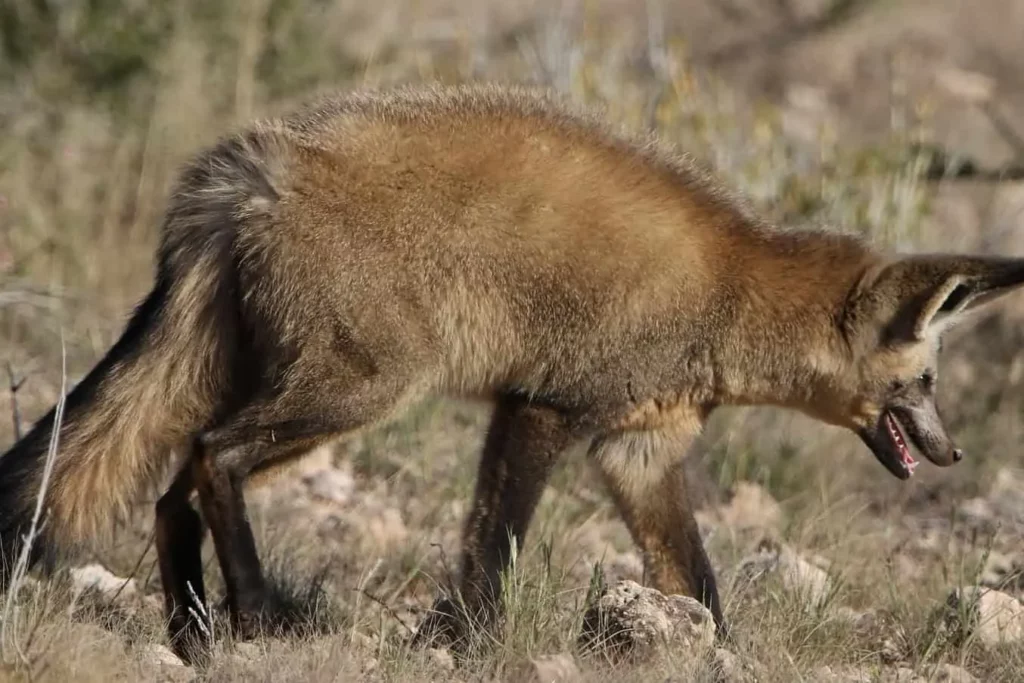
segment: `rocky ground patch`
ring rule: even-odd
[[[595,666],[632,667],[637,671],[667,668],[697,680],[732,682],[772,680],[772,653],[757,645],[757,621],[735,617],[737,609],[755,610],[771,603],[785,606],[785,616],[799,628],[834,629],[859,649],[859,663],[825,664],[814,669],[815,681],[974,681],[971,662],[942,660],[967,647],[988,651],[1021,645],[1024,640],[1024,607],[1015,595],[983,584],[993,583],[997,566],[1005,572],[1009,555],[977,557],[976,584],[948,588],[945,602],[936,599],[930,608],[935,615],[933,641],[948,652],[937,659],[924,657],[910,634],[915,625],[886,611],[885,601],[859,606],[836,564],[785,539],[786,513],[764,488],[748,482],[700,514],[711,538],[743,539],[733,549],[734,565],[718,564],[737,637],[728,643],[716,641],[711,613],[692,598],[665,595],[630,578],[609,578],[586,605],[544,596],[550,615],[533,614],[527,625],[569,630],[546,642],[551,651],[535,640],[532,655],[510,657],[499,679],[522,681],[589,681]],[[440,679],[472,680],[473,665],[444,650],[402,651],[415,664],[396,667],[393,658],[427,603],[393,590],[390,597],[364,592],[363,619],[354,622],[342,617],[320,636],[284,636],[257,643],[220,642],[211,670],[259,672],[274,663],[274,651],[323,650],[324,661],[360,674],[367,680],[389,680],[390,676],[420,674]],[[373,549],[390,565],[402,553],[400,539],[426,531],[416,528],[396,491],[355,475],[351,459],[334,460],[329,453],[316,456],[261,502],[276,514],[305,520],[307,534],[327,540],[337,536]],[[193,681],[210,673],[185,665],[162,642],[158,626],[162,608],[158,585],[142,578],[117,576],[96,562],[72,567],[67,576],[70,591],[82,611],[74,637],[104,641],[119,656],[134,661],[142,680]],[[594,530],[581,535],[580,551],[585,557],[602,538],[605,550],[602,565],[643,573],[632,550],[610,523],[611,534],[603,537]],[[336,603],[333,609],[351,610],[356,593],[339,590],[339,576],[326,578],[318,599]],[[148,621],[152,640],[137,643],[126,626],[131,619]],[[1006,475],[997,477],[986,505],[1005,505]],[[23,588],[25,606],[31,606],[31,594],[46,592],[46,583],[31,580]],[[389,567],[393,581],[373,582],[373,571],[358,574],[364,586],[393,587],[395,566]],[[926,533],[901,540],[930,549],[938,543]],[[923,559],[904,560],[903,571]],[[712,543],[718,557],[728,554]],[[104,621],[103,613],[122,616]]]

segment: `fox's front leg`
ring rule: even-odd
[[[472,623],[487,629],[500,613],[500,574],[509,566],[513,542],[520,548],[539,500],[559,456],[571,442],[573,434],[562,414],[554,408],[530,402],[524,397],[511,395],[499,397],[484,444],[473,504],[464,526],[459,606],[447,599],[439,600],[417,633],[417,642],[423,643],[436,638],[452,643],[460,641]]]
[[[590,450],[635,541],[643,553],[645,569],[657,589],[666,594],[681,594],[699,599],[712,613],[720,637],[728,636],[728,628],[722,614],[714,573],[706,553],[692,509],[683,471],[683,458],[691,441],[690,436],[673,433],[634,430],[621,432],[595,441]]]

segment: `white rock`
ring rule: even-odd
[[[976,634],[983,644],[990,646],[1005,643],[1016,643],[1024,640],[1024,605],[1014,597],[1000,591],[974,586],[962,590],[958,589],[952,592],[947,600],[950,610],[948,614],[951,625],[967,632]],[[966,615],[967,620],[966,624],[961,621]]]
[[[126,601],[135,598],[139,593],[134,579],[124,579],[116,576],[99,564],[95,563],[71,569],[70,573],[75,594],[88,590],[95,590],[106,600]]]
[[[629,652],[652,653],[662,647],[668,647],[675,651],[691,651],[697,658],[714,645],[715,627],[711,612],[695,599],[679,595],[666,596],[653,588],[643,587],[633,581],[623,580],[608,589],[586,613],[581,638],[585,647],[599,644]]]

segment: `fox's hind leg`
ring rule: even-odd
[[[720,636],[728,636],[728,628],[722,614],[715,576],[703,545],[698,526],[693,514],[683,470],[683,457],[691,439],[655,432],[624,432],[596,441],[590,451],[600,468],[610,491],[635,541],[643,553],[645,567],[656,588],[666,594],[681,594],[700,600],[712,613]]]
[[[192,462],[192,474],[204,518],[210,530],[225,583],[226,600],[233,627],[242,638],[254,635],[265,617],[272,621],[276,611],[269,600],[243,495],[243,482],[250,473],[302,455],[332,438],[385,418],[408,392],[409,382],[397,379],[395,373],[379,373],[370,377],[353,376],[337,366],[329,367],[292,367],[289,373],[292,381],[273,395],[252,401],[212,429],[197,437]]]
[[[563,415],[553,408],[533,403],[521,396],[504,396],[499,398],[486,436],[479,469],[473,505],[464,527],[460,587],[461,606],[448,599],[439,600],[416,634],[419,644],[435,638],[450,642],[460,641],[468,621],[486,627],[499,612],[499,575],[509,565],[511,554],[511,538],[520,549],[536,507],[558,457],[570,445],[572,434]]]
[[[169,488],[156,504],[155,543],[164,595],[165,616],[168,620],[168,633],[172,649],[185,660],[192,661],[197,653],[202,633],[200,627],[190,615],[189,607],[198,615],[206,606],[201,550],[205,532],[201,518],[190,503],[189,498],[194,489],[191,463],[187,462]],[[195,604],[197,598],[201,605]]]
[[[193,507],[189,499],[192,492],[202,490],[196,486],[197,457],[194,452],[193,458],[187,461],[167,491],[156,503],[156,546],[164,595],[165,615],[168,620],[168,634],[172,648],[179,656],[191,662],[202,656],[204,633],[212,627],[210,607],[206,602],[201,552],[205,531],[203,520]],[[244,560],[246,541],[251,541],[252,535],[248,527],[235,526],[236,535],[222,533],[226,522],[230,523],[233,510],[221,500],[214,500],[213,512],[208,505],[203,512],[217,530],[216,540],[226,538],[232,547],[227,553]],[[232,566],[230,578],[225,573],[225,582],[229,585],[228,602],[238,611],[238,588],[229,588],[239,583],[238,575],[242,576],[244,596],[263,589],[258,562],[243,565],[241,573]],[[307,442],[299,441],[287,443],[288,448],[272,454],[280,461],[286,455],[300,455],[307,450]],[[246,630],[251,619],[242,624],[242,631]],[[204,490],[210,486],[204,481]]]

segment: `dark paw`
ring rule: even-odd
[[[466,632],[465,621],[462,617],[462,612],[452,599],[440,598],[434,604],[421,623],[411,641],[412,647],[451,647],[463,640]]]
[[[287,631],[290,621],[288,612],[280,602],[269,595],[260,603],[253,607],[241,608],[231,615],[230,621],[232,634],[237,640],[246,641],[255,639],[263,635],[276,635]]]
[[[243,641],[247,641],[255,639],[262,635],[273,619],[273,615],[264,610],[258,611],[241,611],[230,618],[231,634],[236,640]]]
[[[172,652],[184,661],[187,665],[201,667],[206,663],[212,653],[209,627],[209,623],[201,623],[191,617],[186,620],[179,620],[169,625],[169,646]]]

